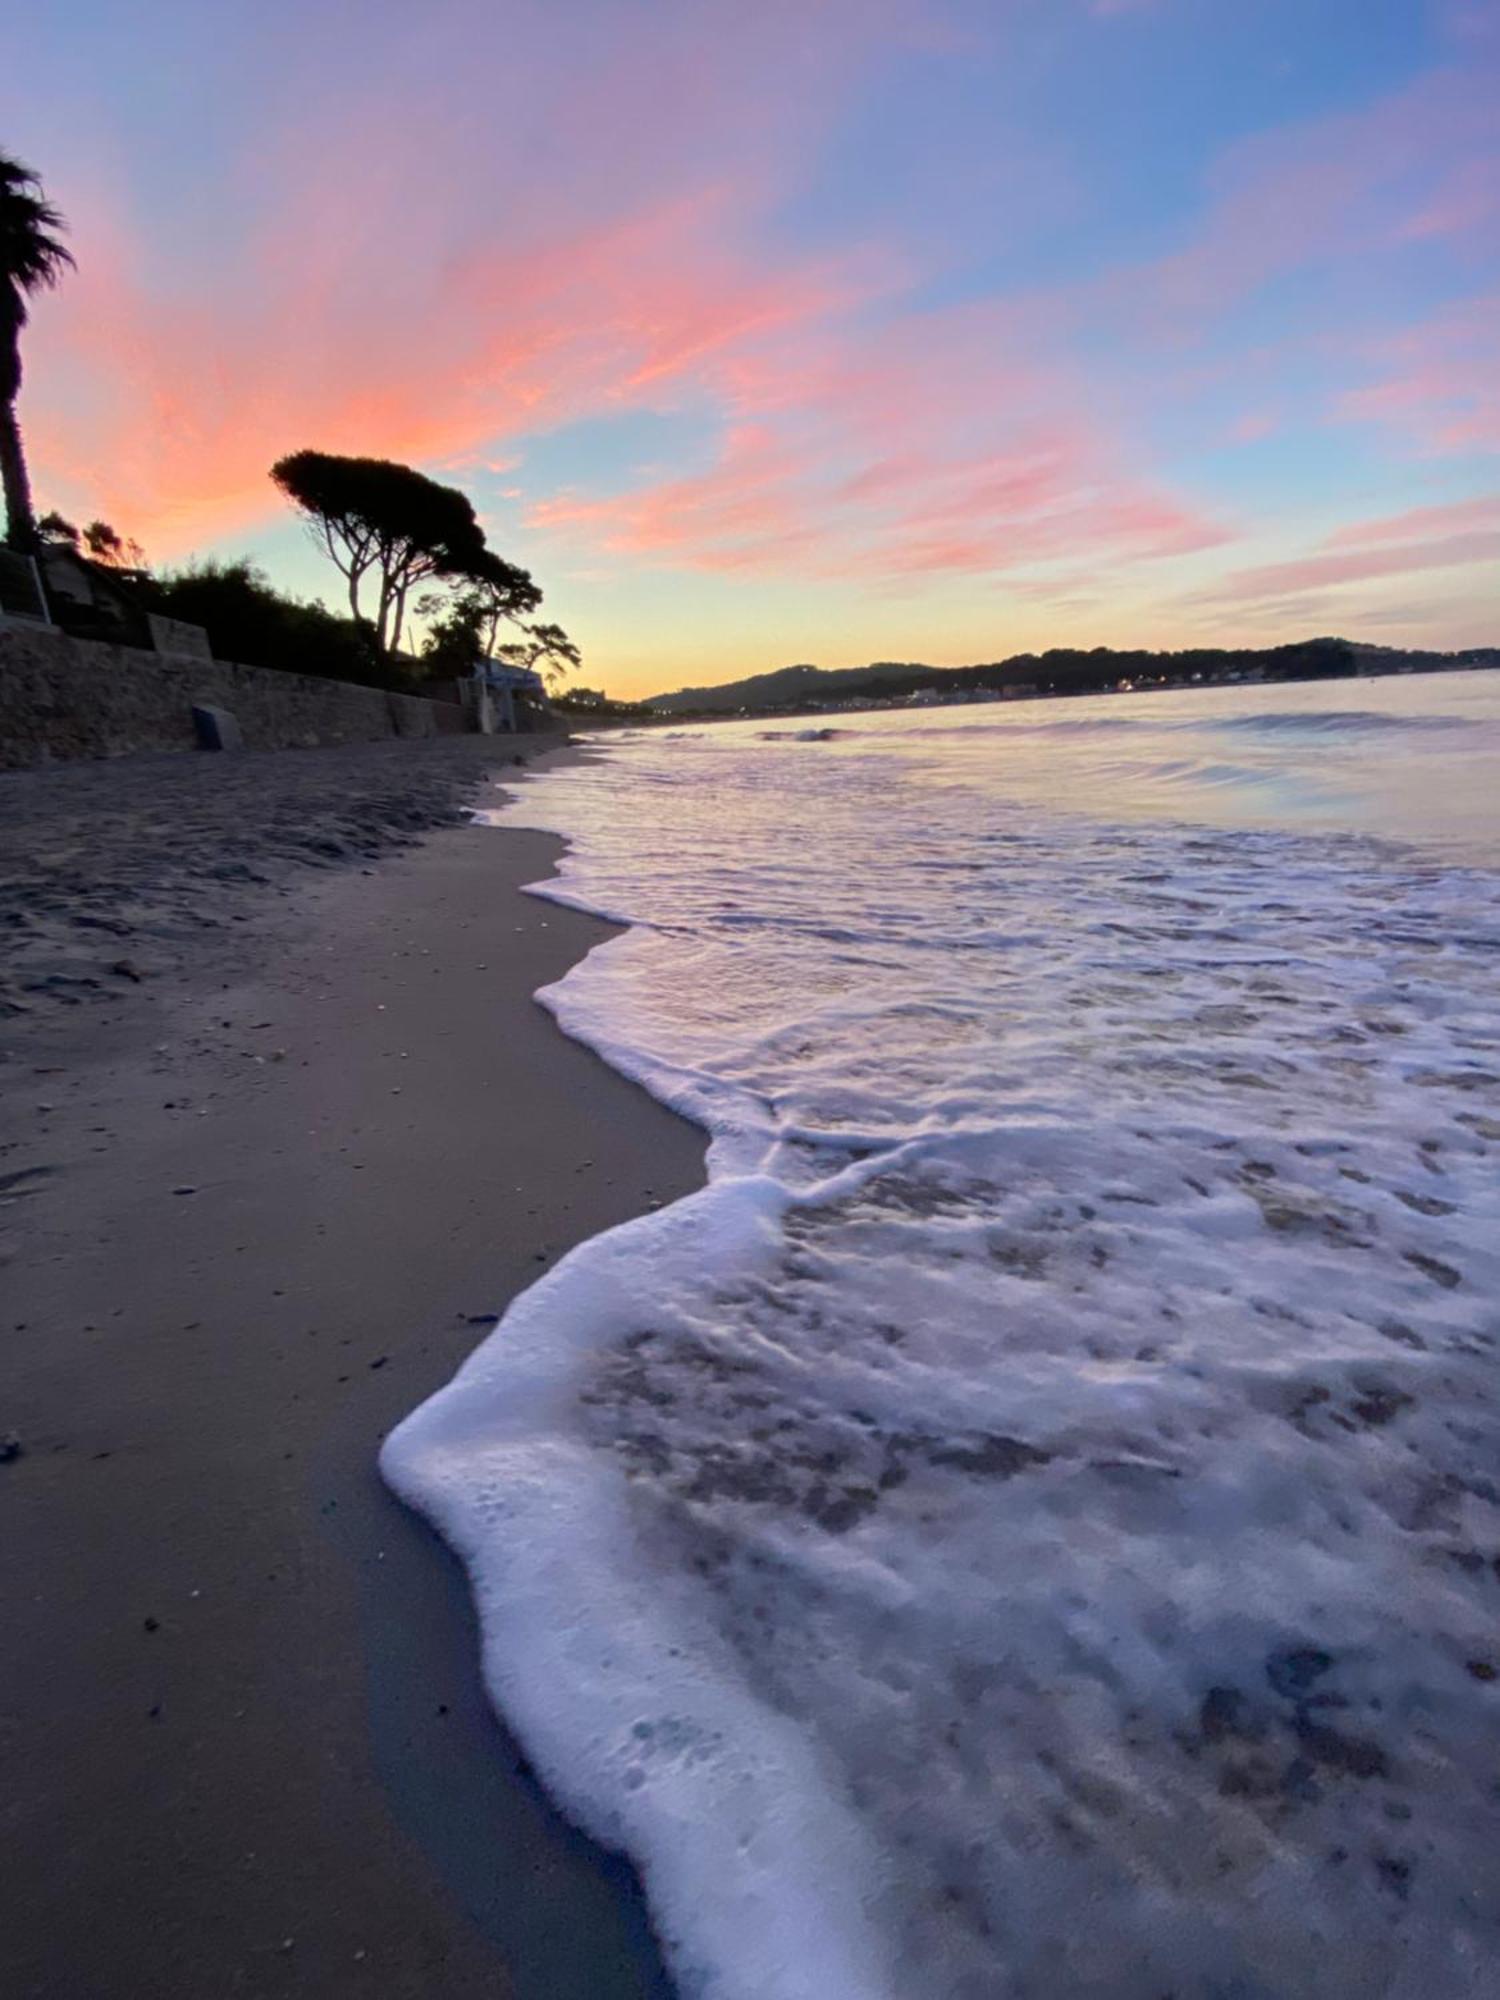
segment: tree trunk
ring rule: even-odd
[[[8,546],[24,554],[34,555],[38,547],[38,537],[32,504],[29,480],[14,403],[0,405],[0,483],[3,487],[7,528],[5,539]]]
[[[0,487],[4,493],[7,545],[25,554],[36,554],[39,544],[30,487],[15,402],[22,382],[19,346],[20,322],[6,294],[8,288],[0,288]]]
[[[377,643],[382,656],[388,659],[389,653],[387,638],[388,617],[391,600],[391,581],[388,573],[382,572],[376,622]]]

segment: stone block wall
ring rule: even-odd
[[[148,751],[193,750],[197,741],[191,713],[194,704],[227,709],[234,715],[249,749],[279,749],[466,732],[475,726],[468,712],[456,704],[261,668],[157,653],[70,637],[57,631],[0,621],[0,768],[26,768],[55,759],[102,758]]]

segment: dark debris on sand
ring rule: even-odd
[[[10,1020],[119,999],[215,945],[227,944],[259,898],[285,890],[307,870],[364,864],[463,817],[484,777],[557,740],[458,737],[231,756],[177,754],[50,766],[0,776],[0,1016]]]

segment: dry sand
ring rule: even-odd
[[[371,1995],[599,2000],[667,1991],[632,1877],[557,1818],[485,1706],[462,1572],[377,1482],[374,1453],[389,1425],[448,1377],[508,1298],[573,1243],[697,1182],[701,1138],[560,1034],[529,997],[607,933],[599,923],[515,892],[553,864],[549,838],[451,823],[498,747],[463,741],[229,758],[142,759],[0,779],[0,921],[6,925],[7,1060],[0,1067],[0,1321],[5,1353],[0,1424],[21,1446],[0,1468],[1,1932],[6,1994],[88,2000]]]

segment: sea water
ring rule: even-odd
[[[500,821],[561,832],[571,846],[544,894],[628,925],[542,996],[563,1027],[712,1135],[705,1189],[580,1247],[518,1300],[454,1381],[391,1436],[384,1470],[460,1551],[475,1585],[491,1692],[566,1809],[637,1861],[682,1992],[715,2000],[1289,2000],[1480,2000],[1500,1987],[1500,679],[1476,674],[1007,704],[613,735],[590,761],[529,781]]]

